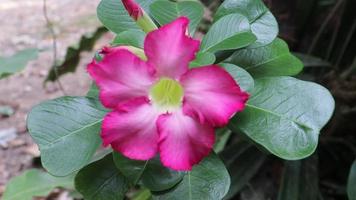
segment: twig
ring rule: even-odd
[[[356,71],[356,56],[355,56],[353,61],[349,68],[348,68],[341,73],[340,77],[343,79],[347,79],[350,75]]]
[[[221,1],[219,0],[214,0],[208,7],[209,10],[213,13],[215,13],[216,9],[218,8],[221,3]]]
[[[354,21],[351,28],[349,33],[348,34],[344,43],[341,50],[340,55],[339,55],[335,66],[339,68],[341,66],[339,66],[341,62],[341,58],[342,59],[345,52],[349,44],[356,29],[356,20],[354,20]]]
[[[317,33],[311,44],[310,48],[309,48],[307,53],[310,54],[312,53],[316,46],[316,45],[320,38],[322,33],[323,33],[329,22],[335,14],[338,9],[342,4],[345,1],[343,0],[339,0],[335,6],[324,21]]]
[[[59,88],[64,95],[66,95],[66,93],[59,79],[58,68],[56,67],[57,59],[57,37],[53,27],[53,25],[48,16],[47,7],[47,0],[43,0],[43,14],[47,24],[47,26],[51,34],[53,43],[53,63],[52,67],[53,67],[56,78],[56,83],[57,83]]]
[[[331,42],[329,44],[327,52],[325,59],[326,60],[330,60],[331,54],[335,43],[338,35],[339,33],[341,22],[341,18],[338,18],[337,22],[336,20],[336,25],[332,35]],[[346,4],[346,3],[342,5],[344,6],[342,6],[340,15],[342,16],[345,10],[345,6]]]

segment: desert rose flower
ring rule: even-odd
[[[243,110],[248,97],[247,93],[243,92],[228,72],[216,65],[212,65],[189,69],[189,63],[195,59],[195,55],[199,49],[200,42],[186,35],[189,22],[187,17],[180,17],[171,23],[151,32],[146,36],[144,44],[144,54],[125,47],[106,48],[103,52],[104,56],[102,61],[94,61],[88,65],[88,71],[100,89],[100,99],[103,105],[112,110],[103,120],[101,135],[104,145],[110,145],[116,151],[131,159],[140,160],[148,160],[158,154],[164,166],[177,170],[189,170],[211,152],[215,139],[214,128],[224,126],[235,113]]]
[[[157,29],[157,27],[150,17],[147,14],[140,6],[141,5],[137,4],[134,0],[122,0],[122,2],[129,15],[130,15],[140,28],[147,33],[153,30]]]

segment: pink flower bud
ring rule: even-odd
[[[135,0],[122,0],[122,2],[129,15],[135,20],[137,24],[141,29],[147,33],[157,29],[157,27],[153,21],[149,16],[141,7]]]
[[[122,0],[122,2],[125,8],[128,12],[131,17],[135,20],[137,21],[138,19],[139,18],[143,16],[143,11],[139,4],[134,1],[135,0]]]

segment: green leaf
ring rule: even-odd
[[[15,112],[14,108],[13,108],[10,106],[0,106],[0,118],[3,117],[8,117],[14,114]]]
[[[123,200],[127,191],[129,187],[128,183],[125,177],[117,170],[113,161],[112,155],[110,154],[102,159],[91,164],[87,166],[80,170],[75,178],[75,186],[78,191],[83,195],[85,200]]]
[[[356,186],[356,161],[354,161],[351,167],[348,179],[347,188],[347,192],[349,200],[356,200],[356,188],[355,190]]]
[[[64,60],[60,63],[52,67],[45,81],[45,82],[50,81],[55,81],[61,76],[68,73],[75,72],[80,61],[80,56],[83,51],[91,51],[93,48],[97,40],[106,32],[107,32],[107,29],[103,27],[99,27],[95,32],[86,34],[82,36],[79,43],[74,45],[67,48],[67,51]]]
[[[9,57],[0,57],[0,79],[21,71],[25,68],[28,62],[32,60],[37,59],[38,55],[38,49],[31,48],[33,49],[27,49],[17,52],[16,54]]]
[[[128,30],[120,33],[116,36],[112,43],[113,46],[126,45],[132,46],[143,49],[144,45],[144,40],[146,35],[145,32],[144,32],[140,30]]]
[[[172,170],[164,167],[161,163],[159,157],[156,157],[152,159],[147,161],[143,161],[131,160],[116,152],[114,152],[114,161],[117,167],[127,178],[132,184],[136,185],[140,179],[146,187],[152,191],[161,191],[169,189],[176,185],[176,184],[182,180],[184,173]]]
[[[52,176],[45,172],[35,169],[30,170],[26,171],[21,175],[13,178],[9,182],[6,187],[6,189],[3,195],[3,200],[31,200],[35,197],[40,197],[46,196],[54,189],[59,187],[64,188],[73,188],[73,182],[74,176],[62,177],[56,177]]]
[[[122,0],[102,0],[98,6],[97,9],[97,16],[104,26],[113,32],[118,34],[119,33],[128,30],[140,30],[136,23],[128,14],[123,5],[121,1]],[[148,13],[149,9],[148,9],[150,4],[156,0],[136,0],[136,2],[140,4],[143,9]]]
[[[214,21],[216,21],[221,18],[227,15],[234,13],[240,13],[245,16],[250,20],[248,21],[253,21],[257,19],[264,13],[268,10],[267,8],[261,0],[225,0],[218,9],[214,17]]]
[[[234,79],[236,81],[243,91],[247,91],[250,92],[254,87],[254,80],[250,74],[243,69],[235,65],[226,63],[223,63],[219,65],[222,66],[225,70],[229,72],[229,73]]]
[[[300,200],[317,199],[319,195],[320,190],[319,189],[319,174],[318,169],[319,171],[318,163],[319,163],[317,154],[315,154],[306,159],[302,160],[301,178],[300,191]]]
[[[299,199],[298,194],[299,196],[299,188],[301,172],[301,161],[286,161],[285,166],[282,183],[281,186],[278,196],[278,200],[282,200],[286,199],[297,200]]]
[[[293,200],[307,200],[318,199],[319,190],[318,175],[318,160],[317,155],[314,155],[309,158],[301,161],[285,161],[285,168],[283,174],[280,188],[278,196],[278,200],[286,200],[284,199]]]
[[[28,129],[32,137],[39,146],[41,153],[41,160],[44,167],[52,174],[56,176],[66,176],[88,164],[97,149],[101,144],[101,140],[99,136],[101,122],[106,111],[97,100],[83,97],[62,97],[57,99],[48,101],[34,107],[29,114],[27,121]]]
[[[271,12],[270,11],[266,11],[266,12],[250,23],[251,23],[251,28],[252,32],[257,38],[256,42],[249,46],[248,48],[254,48],[266,45],[271,43],[277,36],[279,32],[279,29],[278,24],[275,18]]]
[[[249,48],[240,50],[235,52],[226,62],[232,63],[243,68],[249,72],[253,77],[277,76],[288,75],[296,75],[303,69],[303,65],[301,61],[290,53],[287,45],[282,39],[276,38],[271,44],[264,46],[256,48]]]
[[[137,192],[134,196],[133,198],[132,196],[132,200],[151,200],[152,195],[150,191],[151,190],[145,189],[141,189],[141,191]]]
[[[186,173],[183,179],[180,183],[170,190],[160,193],[155,193],[152,199],[163,200],[173,200],[171,199],[180,200],[216,200],[221,199],[225,196],[228,191],[230,184],[230,178],[228,173],[224,165],[214,152],[207,157],[199,164],[193,167],[192,171]]]
[[[225,16],[226,15],[234,13],[239,13],[247,17],[251,25],[251,29],[253,33],[257,38],[256,42],[250,46],[255,48],[261,46],[271,43],[277,36],[279,31],[278,27],[278,23],[273,15],[264,4],[262,0],[225,0],[219,8],[215,15],[214,20],[216,21]]]
[[[204,14],[204,9],[201,3],[197,1],[185,1],[173,2],[165,0],[160,0],[156,1],[150,5],[150,10],[153,17],[160,25],[164,25],[169,23],[181,16],[185,16],[189,18],[190,20],[189,28],[189,32],[193,35]]]
[[[231,135],[231,130],[229,130],[229,129],[225,127],[223,128],[218,129],[215,131],[216,139],[214,146],[214,152],[219,153],[224,150],[225,147]]]
[[[215,23],[212,26],[208,32],[204,37],[201,44],[201,51],[204,52],[208,51],[211,52],[215,52],[221,50],[228,50],[242,48],[247,46],[254,42],[256,38],[251,31],[249,22],[247,18],[240,14],[232,14],[223,17]]]
[[[240,130],[257,143],[261,145],[275,155],[284,159],[293,160],[304,158],[312,154],[317,146],[319,133],[321,129],[329,120],[333,113],[335,104],[333,98],[328,90],[317,84],[310,82],[302,81],[289,77],[276,77],[272,78],[263,78],[255,80],[255,86],[253,91],[244,111],[240,113],[230,121],[229,127],[235,132]]]
[[[215,59],[215,55],[209,52],[198,52],[196,56],[195,60],[193,60],[190,64],[190,66],[191,68],[205,66],[209,65],[214,64],[216,57]]]
[[[99,90],[98,86],[94,83],[92,83],[89,89],[89,90],[86,95],[87,97],[97,99],[99,98]]]
[[[292,54],[294,55],[302,61],[305,67],[331,67],[331,64],[329,62],[322,59],[321,58],[310,55],[295,52],[295,53]]]
[[[266,159],[267,156],[260,151],[255,147],[249,143],[245,142],[237,142],[224,150],[220,155],[226,166],[228,170],[231,177],[231,185],[228,194],[223,199],[232,199],[249,181],[258,171]]]

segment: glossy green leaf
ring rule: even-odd
[[[319,133],[322,127],[328,122],[332,115],[334,110],[334,100],[329,91],[323,87],[315,83],[298,80],[290,77],[276,77],[272,78],[263,78],[255,80],[255,86],[250,98],[244,111],[240,113],[230,121],[229,127],[233,130],[241,131],[257,143],[261,145],[275,155],[285,159],[292,160],[304,158],[312,154],[317,146]]]
[[[28,130],[34,140],[39,146],[41,153],[41,160],[44,167],[52,174],[56,176],[66,176],[88,164],[96,150],[100,146],[101,142],[99,135],[102,119],[106,111],[97,100],[83,97],[63,97],[48,101],[34,107],[28,117]]]
[[[161,191],[169,189],[176,185],[176,184],[182,180],[184,173],[172,170],[163,166],[160,161],[159,156],[147,161],[143,161],[131,160],[116,152],[112,155],[114,155],[114,160],[117,167],[127,178],[131,183],[135,185],[141,180],[144,185],[149,189],[153,191]]]
[[[112,155],[110,154],[102,159],[91,164],[87,166],[80,170],[75,178],[75,186],[78,191],[83,195],[85,200],[123,200],[127,191],[130,188],[126,179],[119,171],[115,166]]]
[[[45,172],[35,169],[30,169],[32,170],[25,171],[22,175],[15,177],[8,182],[6,189],[3,195],[3,200],[31,200],[35,197],[42,197],[46,196],[54,189],[59,187],[62,188],[69,188],[69,189],[73,188],[74,176],[62,177],[55,177]]]
[[[199,1],[183,1],[175,2],[164,0],[160,0],[156,1],[150,5],[150,10],[153,17],[160,25],[164,25],[169,23],[181,16],[185,16],[189,18],[190,20],[189,28],[189,32],[193,35],[195,31],[196,28],[200,22],[202,18],[204,13],[204,9],[202,5]]]
[[[319,190],[318,175],[318,162],[317,155],[314,155],[309,158],[301,161],[286,161],[279,192],[278,196],[278,200],[286,200],[284,199],[293,200],[309,200],[318,199]]]
[[[219,65],[222,66],[225,70],[229,72],[229,73],[235,80],[243,91],[247,91],[250,92],[254,87],[254,80],[250,74],[248,72],[241,68],[235,65],[226,63],[223,63]]]
[[[232,199],[254,176],[258,171],[266,159],[267,156],[251,144],[246,142],[238,142],[228,147],[222,152],[219,154],[224,162],[228,170],[231,177],[231,185],[228,194],[223,199]]]
[[[262,0],[225,0],[219,8],[214,18],[216,21],[226,15],[234,13],[239,13],[247,17],[251,25],[251,29],[253,33],[257,38],[257,41],[249,47],[256,47],[263,46],[272,42],[277,36],[279,31],[278,27],[278,23],[273,15],[264,4]]]
[[[101,1],[97,8],[97,15],[99,19],[105,27],[106,27],[113,32],[118,34],[119,33],[128,30],[132,29],[133,30],[140,30],[139,28],[131,17],[129,16],[122,3],[121,0],[101,0]],[[149,13],[149,5],[156,0],[136,0],[137,4],[138,2],[146,12]]]
[[[300,179],[301,173],[301,161],[287,161],[285,164],[285,168],[282,181],[281,186],[278,197],[278,200],[290,199],[293,200],[298,200]]]
[[[142,190],[136,193],[132,199],[133,200],[151,200],[152,195],[150,191],[151,190],[146,189],[142,189]]]
[[[279,29],[277,21],[273,15],[270,11],[266,11],[265,13],[260,15],[255,21],[251,22],[251,29],[253,33],[257,38],[256,42],[249,46],[248,48],[254,48],[266,45],[271,43],[277,36],[279,32]]]
[[[209,52],[215,52],[221,50],[228,50],[242,48],[247,46],[254,42],[256,38],[252,32],[250,26],[249,22],[247,18],[240,14],[232,14],[223,17],[215,23],[212,26],[208,32],[204,37],[201,44],[201,51],[204,52],[208,51]]]
[[[268,10],[263,1],[259,0],[225,0],[220,6],[217,11],[214,17],[214,21],[215,21],[221,18],[226,15],[228,15],[234,13],[240,13],[247,17],[249,21],[253,21],[257,19],[264,13]]]
[[[191,68],[205,66],[209,65],[214,64],[216,57],[215,59],[215,55],[209,52],[198,52],[196,56],[195,60],[193,60],[190,64],[190,66]]]
[[[319,165],[318,156],[319,155],[315,154],[303,160],[302,161],[301,177],[300,192],[300,200],[308,200],[317,199],[319,196],[319,191],[320,193],[319,186]]]
[[[143,49],[145,36],[146,36],[145,32],[144,32],[140,30],[128,30],[120,33],[116,36],[112,43],[112,45],[116,46],[121,45],[127,45],[132,46]]]
[[[193,167],[192,171],[186,173],[183,179],[180,183],[170,190],[160,193],[155,193],[152,199],[163,200],[203,200],[215,200],[222,199],[226,194],[230,186],[230,178],[228,173],[222,161],[218,157],[214,152],[207,157],[199,164]]]
[[[231,130],[227,129],[229,128],[223,127],[225,128],[220,128],[215,131],[216,139],[214,146],[214,152],[219,153],[224,150],[225,147],[231,135]]]
[[[356,161],[354,161],[351,167],[348,179],[347,188],[347,192],[349,200],[356,200]]]
[[[27,49],[20,51],[13,55],[9,57],[0,57],[0,79],[1,79],[17,72],[19,72],[23,70],[26,66],[28,62],[32,60],[37,59],[38,55],[38,49],[30,48],[32,49]]]
[[[303,68],[303,63],[289,52],[288,45],[281,39],[278,38],[270,44],[262,47],[254,48],[249,48],[240,50],[235,52],[226,62],[232,63],[237,65],[243,68],[249,72],[252,76],[257,77],[274,76],[291,75],[295,75],[299,73]]]

